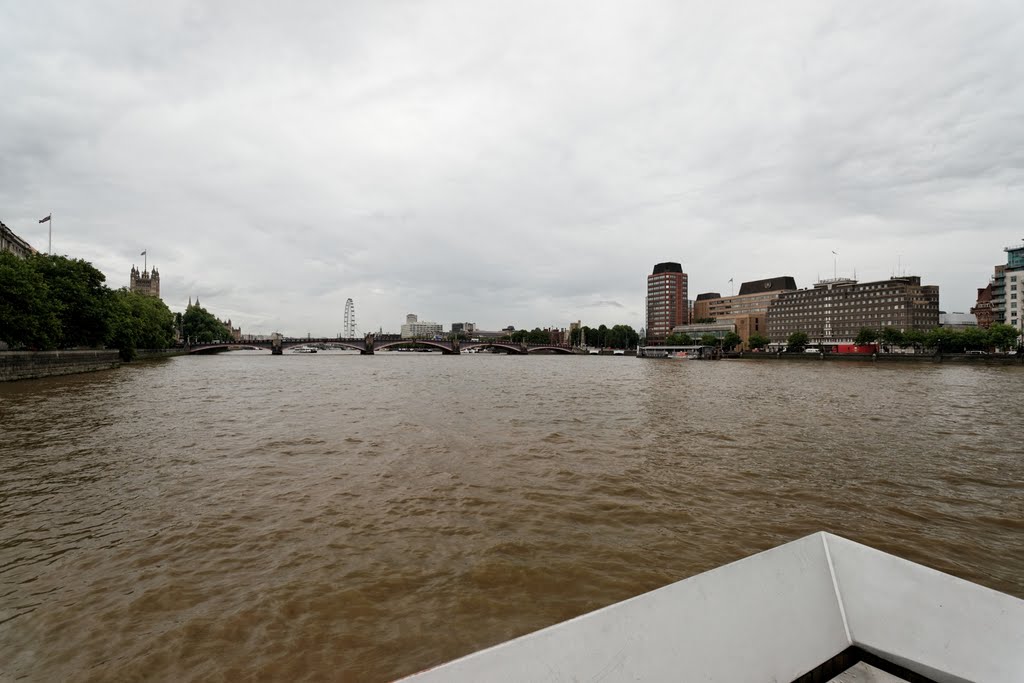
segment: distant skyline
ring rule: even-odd
[[[832,274],[882,280],[901,270],[939,287],[942,310],[967,312],[1008,247],[1024,238],[1024,63],[1024,7],[1018,3],[884,2],[695,3],[352,3],[193,2],[72,4],[43,1],[0,6],[0,220],[43,252],[51,213],[54,252],[89,260],[106,274],[110,287],[127,286],[132,265],[160,268],[162,297],[173,310],[184,310],[190,296],[246,331],[333,336],[342,331],[346,298],[354,299],[359,330],[398,330],[408,312],[444,324],[468,320],[486,329],[612,324],[644,325],[645,278],[657,262],[678,261],[689,276],[690,299],[707,290],[727,294],[745,281],[792,274],[801,288]]]

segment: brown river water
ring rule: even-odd
[[[813,362],[684,362],[614,357],[386,354],[369,357],[343,354],[287,355],[237,352],[134,364],[115,371],[0,385],[0,680],[385,680],[399,677],[820,530],[830,531],[995,589],[1024,598],[1024,367]]]

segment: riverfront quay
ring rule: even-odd
[[[118,351],[109,349],[98,350],[72,350],[35,352],[15,351],[0,351],[0,382],[30,380],[67,375],[111,370],[119,368],[123,362]],[[168,349],[144,349],[136,350],[135,361],[148,360],[183,355],[186,351],[176,348]]]
[[[0,678],[81,680],[221,678],[383,680],[406,674],[824,529],[1018,597],[1024,597],[1023,470],[1016,445],[1024,415],[1018,397],[1024,368],[979,365],[832,363],[652,363],[581,357],[411,354],[284,356],[236,352],[123,366],[119,371],[0,385],[5,428],[0,481],[0,576],[5,596],[0,616]]]

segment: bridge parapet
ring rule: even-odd
[[[240,342],[232,341],[223,341],[193,344],[185,348],[190,354],[215,352],[239,348],[258,349],[270,349],[274,355],[281,355],[285,349],[297,346],[313,345],[356,350],[363,355],[373,355],[376,351],[407,344],[426,346],[441,350],[445,354],[459,354],[464,350],[491,347],[504,350],[512,354],[524,354],[546,352],[570,354],[574,352],[570,345],[542,344],[528,344],[503,340],[486,340],[482,341],[448,340],[404,339],[397,335],[380,335],[368,334],[362,338],[289,338],[278,335],[264,339],[252,339]]]

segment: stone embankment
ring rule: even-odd
[[[9,381],[31,379],[112,369],[121,366],[121,361],[117,350],[86,350],[82,351],[18,352],[0,352],[0,381]]]
[[[1024,355],[1019,354],[1015,355],[989,354],[982,355],[966,354],[902,354],[898,353],[888,354],[816,354],[758,353],[744,352],[727,358],[764,361],[777,360],[801,362],[831,361],[890,362],[915,363],[963,363],[997,365],[1005,365],[1024,364]]]
[[[0,352],[0,382],[32,379],[114,369],[120,367],[122,361],[117,350],[67,350],[63,351],[34,352],[4,351]],[[186,353],[181,349],[146,349],[137,351],[136,360],[147,360]]]

